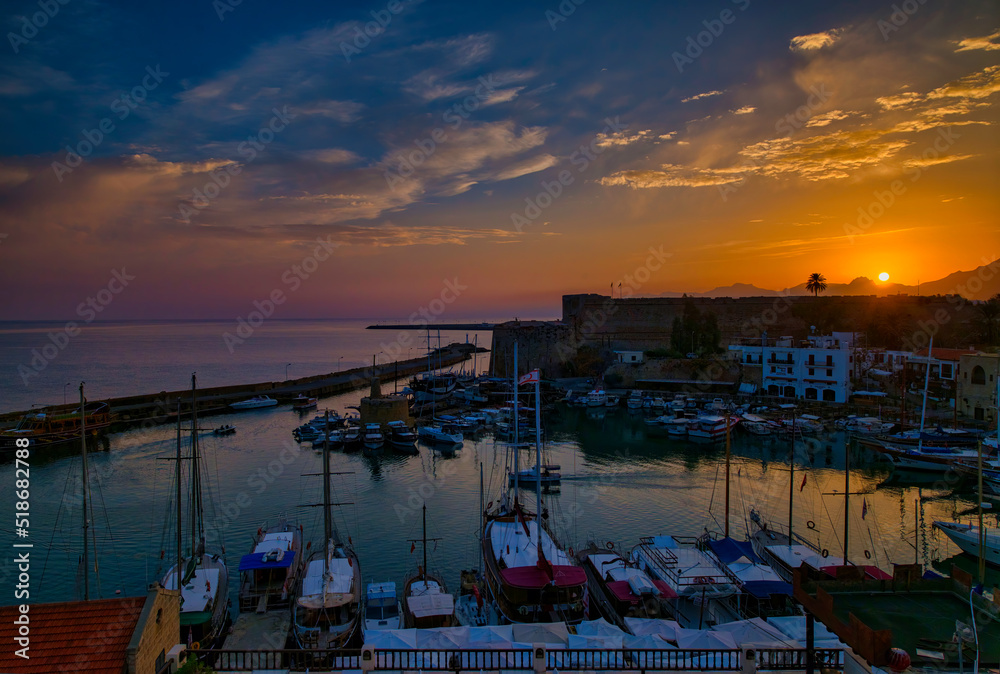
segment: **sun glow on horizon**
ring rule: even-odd
[[[890,277],[888,273],[886,272],[882,272],[878,275],[878,279],[882,282],[887,282]]]

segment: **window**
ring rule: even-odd
[[[823,400],[827,401],[836,402],[836,392],[831,389],[827,389],[823,391]]]
[[[826,358],[826,365],[831,366],[833,365],[833,356],[831,355],[827,355]]]
[[[975,385],[976,384],[984,385],[986,383],[985,372],[984,368],[982,366],[976,365],[972,371],[971,383]]]
[[[815,358],[814,354],[810,354],[808,358],[808,364],[811,365],[815,364]]]
[[[770,371],[772,374],[776,372],[776,370],[775,366],[772,365],[770,369]]]
[[[826,372],[826,376],[828,377],[832,377],[833,375],[833,370],[831,369],[827,369]]]
[[[818,392],[816,388],[809,387],[805,389],[805,398],[808,400],[818,400]]]
[[[953,365],[949,363],[947,364],[941,364],[940,368],[940,377],[945,378],[952,379],[953,375],[952,371]]]
[[[809,368],[808,370],[808,374],[811,376],[812,376],[816,373],[815,372],[813,368]]]
[[[784,389],[784,396],[794,398],[795,396],[795,390],[793,386],[786,386]]]

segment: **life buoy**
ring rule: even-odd
[[[864,549],[864,554],[865,558],[869,560],[871,559],[871,555],[870,551],[866,549],[865,551]]]
[[[821,553],[821,555],[823,558],[827,558],[829,554],[829,550],[824,548]]]
[[[606,548],[609,550],[613,550],[614,546],[614,543],[610,541],[609,540],[606,544]]]
[[[807,528],[811,530],[815,530],[816,526],[814,521],[810,520],[806,523]]]
[[[200,642],[196,642],[191,643],[190,649],[193,650],[200,650]]]

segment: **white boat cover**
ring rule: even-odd
[[[422,618],[439,615],[452,615],[455,609],[454,598],[451,594],[421,594],[423,595],[410,596],[407,600],[407,606],[411,613],[417,618]]]
[[[329,608],[342,605],[354,599],[354,590],[353,585],[354,571],[347,558],[337,557],[330,557],[329,566],[325,581],[323,577],[323,559],[317,559],[310,562],[303,580],[302,595],[298,601],[299,605],[309,608]]]
[[[777,648],[794,648],[798,646],[798,642],[792,639],[775,627],[759,617],[751,619],[731,622],[713,626],[711,631],[728,633],[742,649],[745,645],[753,645],[758,647]]]
[[[560,644],[564,646],[568,643],[569,632],[565,622],[555,623],[515,624],[513,628],[514,641],[532,643]]]
[[[799,567],[803,563],[807,563],[814,568],[818,569],[827,565],[826,560],[818,553],[809,547],[801,544],[791,545],[776,545],[766,546],[766,549],[776,557],[783,561],[788,567],[794,569]]]
[[[580,622],[577,626],[576,631],[578,635],[590,637],[615,637],[619,639],[627,634],[617,626],[610,623],[601,617],[600,619]]]
[[[676,641],[676,630],[681,629],[678,621],[659,619],[651,619],[632,617],[625,617],[625,622],[626,626],[631,633],[636,636],[657,636],[669,641]]]
[[[495,557],[503,560],[507,568],[534,566],[538,563],[536,540],[537,523],[532,519],[528,524],[529,534],[525,534],[524,525],[518,521],[509,522],[493,521],[489,524],[491,542]],[[554,566],[563,565],[574,565],[567,554],[557,548],[547,532],[542,527],[541,534],[542,550],[548,562]]]
[[[282,550],[287,551],[291,549],[294,533],[290,531],[286,532],[266,533],[264,537],[255,547],[253,553],[262,553],[274,550]]]
[[[676,630],[677,644],[680,649],[734,649],[738,647],[734,638],[726,632],[716,632],[709,630],[681,629]]]
[[[198,612],[206,610],[208,604],[214,597],[219,585],[219,578],[220,570],[216,568],[210,569],[197,569],[194,575],[182,589],[182,612]],[[176,590],[177,575],[171,572],[165,579],[165,589]]]

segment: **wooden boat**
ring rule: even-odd
[[[299,396],[293,399],[292,404],[293,410],[301,412],[317,407],[318,403],[318,397],[308,397],[300,394]]]
[[[417,568],[417,573],[407,579],[404,586],[402,601],[403,624],[404,628],[428,628],[449,627],[455,625],[455,604],[454,597],[448,593],[444,582],[440,577],[427,572],[427,544],[428,540],[426,536],[426,505],[422,507],[423,516],[422,539],[409,541],[415,546],[419,541],[423,548],[423,564]]]
[[[112,421],[109,403],[104,402],[91,402],[84,405],[84,424],[81,428],[81,416],[78,409],[55,410],[51,408],[26,413],[14,428],[0,432],[0,451],[15,451],[17,439],[28,439],[33,448],[61,445],[80,440],[82,429],[88,437],[96,437],[105,434]]]
[[[259,613],[279,609],[285,611],[290,605],[302,565],[302,529],[283,519],[276,525],[271,527],[263,526],[257,530],[250,552],[241,558],[239,568],[240,575],[239,606],[241,612],[252,611]]]
[[[615,623],[623,630],[627,630],[625,618],[665,619],[674,615],[672,601],[678,596],[664,581],[651,578],[647,573],[610,549],[602,549],[591,543],[589,548],[579,553],[578,558],[587,575],[587,586],[591,603],[590,618],[594,617],[595,606],[608,621]]]

